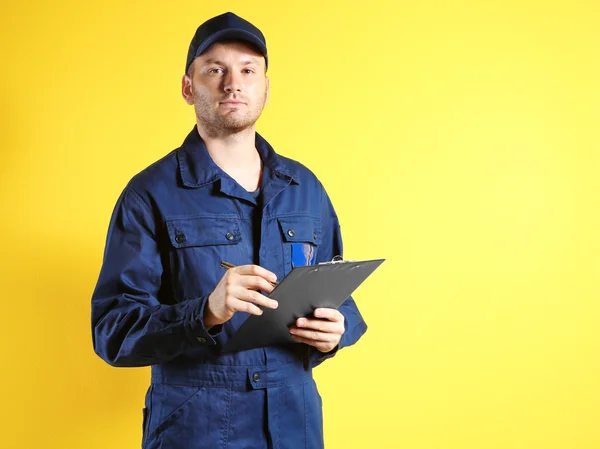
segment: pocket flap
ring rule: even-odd
[[[318,245],[321,241],[321,224],[320,219],[304,216],[281,217],[277,219],[281,229],[284,240],[288,242],[309,242]]]
[[[175,219],[166,221],[169,238],[173,247],[180,248],[195,246],[225,245],[236,244],[242,240],[238,222],[236,218],[196,217],[198,218]]]

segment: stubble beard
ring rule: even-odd
[[[249,129],[253,128],[261,113],[264,107],[266,99],[266,91],[262,104],[252,107],[251,105],[244,111],[238,110],[230,111],[224,115],[215,113],[213,103],[210,99],[194,90],[193,96],[195,112],[199,123],[201,123],[204,129],[210,136],[215,137],[239,133]]]

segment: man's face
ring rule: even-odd
[[[192,62],[190,73],[185,75],[182,81],[182,93],[187,103],[194,106],[198,121],[204,130],[215,136],[234,133],[253,127],[267,102],[269,93],[269,81],[265,73],[265,58],[250,46],[240,42],[229,42],[227,43],[216,43]]]

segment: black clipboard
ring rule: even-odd
[[[312,316],[314,309],[319,308],[339,308],[346,299],[383,263],[385,259],[362,261],[335,261],[312,265],[293,268],[267,297],[277,300],[279,304],[277,309],[263,308],[263,315],[252,315],[245,321],[222,348],[222,352],[232,352],[282,344],[297,343],[289,334],[289,328],[298,318]]]

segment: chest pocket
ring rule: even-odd
[[[305,216],[279,217],[278,221],[281,232],[284,257],[285,273],[287,274],[293,267],[300,266],[311,265],[316,263],[318,247],[321,242],[321,223],[320,219]]]
[[[237,218],[216,217],[196,217],[194,218],[173,219],[166,222],[168,237],[171,248],[169,256],[170,270],[174,296],[177,301],[195,298],[210,294],[225,273],[224,269],[220,267],[220,262],[224,261],[239,265],[245,254],[245,245],[243,240],[239,222]]]

